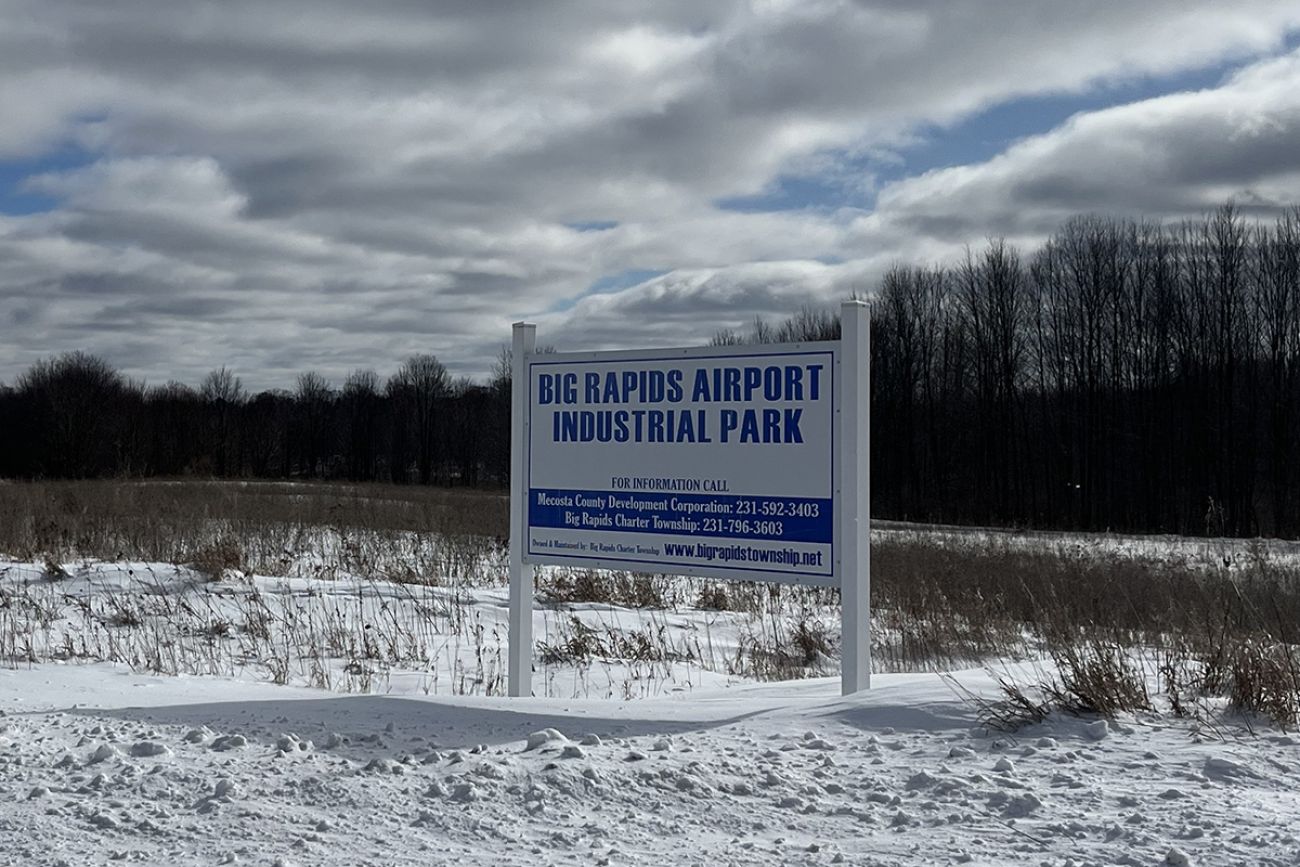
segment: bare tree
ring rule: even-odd
[[[1003,240],[993,240],[977,260],[969,251],[957,273],[956,283],[971,343],[976,401],[978,406],[979,443],[978,464],[984,471],[972,494],[982,511],[1002,521],[1013,518],[1012,502],[1018,499],[1026,483],[1023,473],[1013,471],[1018,463],[1019,388],[1024,358],[1030,295],[1018,252]]]
[[[345,380],[341,395],[342,421],[345,427],[342,440],[345,445],[347,471],[350,479],[356,481],[367,481],[375,479],[377,472],[377,461],[379,454],[379,437],[382,407],[382,397],[379,390],[379,376],[372,370],[355,370]]]
[[[199,394],[189,386],[175,382],[170,382],[150,389],[145,393],[145,404],[148,409],[150,433],[149,445],[145,463],[152,474],[177,475],[192,470],[202,451],[203,435],[203,401]]]
[[[124,378],[103,359],[81,352],[74,352],[36,363],[18,379],[16,392],[28,403],[30,431],[34,445],[37,471],[57,476],[80,478],[112,472],[118,437],[122,434],[123,417],[119,410],[128,392],[128,385]]]
[[[241,408],[246,399],[240,379],[224,366],[210,372],[202,382],[199,393],[209,414],[209,427],[210,447],[214,460],[216,474],[221,477],[230,474],[232,466],[237,471],[240,464],[238,453],[238,420]]]
[[[297,446],[295,450],[301,460],[301,472],[310,476],[326,475],[326,461],[333,453],[333,430],[329,422],[335,396],[332,387],[320,374],[313,371],[298,375],[295,396],[296,419],[294,440]]]
[[[1257,289],[1255,301],[1262,359],[1261,377],[1267,416],[1267,473],[1269,495],[1270,531],[1275,534],[1300,531],[1300,457],[1297,453],[1297,442],[1300,438],[1300,209],[1291,209],[1281,216],[1272,227],[1257,227],[1255,234],[1255,282]]]
[[[420,484],[429,484],[433,476],[438,457],[438,426],[440,405],[450,393],[451,383],[447,370],[435,356],[430,354],[418,354],[410,357],[389,381],[387,391],[389,398],[394,401],[395,426],[404,426],[412,444]]]

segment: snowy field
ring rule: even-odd
[[[1055,672],[1035,636],[1012,621],[984,634],[973,595],[960,610],[906,596],[914,573],[980,561],[982,588],[997,589],[999,568],[1027,568],[1006,551],[1044,555],[1028,566],[1067,569],[1057,585],[1099,573],[1132,583],[1175,563],[1174,581],[1292,574],[1300,559],[1295,543],[1004,532],[882,523],[872,533],[891,576],[877,588],[890,603],[874,611],[875,689],[851,700],[838,697],[837,606],[827,591],[551,570],[542,576],[534,613],[536,698],[504,699],[506,595],[499,546],[345,527],[298,527],[251,538],[241,560],[276,574],[99,556],[0,556],[0,865],[177,864],[342,865],[431,864],[1051,864],[1300,864],[1300,739],[1264,719],[1231,712],[1225,692],[1204,697],[1189,718],[1177,718],[1162,695],[1156,711],[1125,711],[1112,720],[1061,713],[1009,733],[990,728],[987,701],[1000,698],[999,678],[1035,685]],[[1153,697],[1165,656],[1150,664]]]
[[[887,521],[873,521],[872,538],[884,541],[922,541],[928,545],[957,549],[976,550],[992,547],[1026,552],[1127,560],[1152,560],[1183,565],[1192,568],[1237,570],[1260,564],[1285,568],[1300,568],[1300,542],[1275,539],[1143,535],[1103,532],[1087,533],[967,527]]]
[[[353,693],[432,695],[503,695],[505,690],[508,589],[499,583],[414,584],[352,576],[305,577],[319,570],[293,568],[291,576],[229,575],[219,582],[184,566],[152,563],[87,561],[59,564],[54,576],[48,563],[0,561],[0,657],[11,662],[116,662],[143,673],[216,676]],[[638,608],[609,603],[555,601],[542,592],[534,609],[534,633],[537,643],[535,693],[556,697],[633,699],[748,681],[749,656],[740,650],[775,640],[766,634],[764,612],[710,611],[684,604],[679,608]],[[690,585],[663,578],[652,592],[685,599],[691,595]],[[823,603],[816,614],[827,628],[834,613]],[[836,663],[828,659],[812,665],[830,674]]]
[[[1300,741],[1280,733],[1200,732],[1186,724],[1134,717],[1116,722],[1059,717],[1008,736],[980,729],[971,708],[934,674],[880,675],[869,695],[841,700],[835,679],[734,687],[638,701],[348,696],[219,678],[159,678],[104,665],[46,665],[0,673],[0,865],[160,864],[363,865],[410,864],[1248,864],[1291,865],[1300,862]],[[987,676],[969,671],[958,676],[967,690],[991,690]]]

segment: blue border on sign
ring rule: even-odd
[[[793,356],[824,355],[830,359],[827,369],[830,374],[830,500],[837,506],[835,463],[836,436],[838,425],[838,385],[836,381],[835,348],[783,349],[772,352],[752,351],[741,353],[712,353],[705,347],[694,349],[668,349],[659,354],[644,350],[634,350],[625,355],[619,351],[618,357],[602,358],[603,353],[567,353],[545,360],[528,360],[527,365],[528,412],[527,416],[528,470],[522,493],[526,498],[532,488],[533,396],[533,367],[553,365],[642,363],[675,360],[686,362],[705,359],[775,358]],[[830,572],[825,573],[708,565],[697,568],[689,564],[606,557],[594,557],[535,552],[532,546],[531,529],[526,509],[522,529],[528,536],[525,552],[529,557],[540,556],[546,560],[567,559],[595,563],[607,561],[634,564],[651,567],[648,571],[664,573],[665,567],[679,566],[694,571],[727,571],[781,575],[791,577],[834,578],[837,559],[836,538],[832,536],[829,560]],[[839,522],[838,509],[834,509],[836,526]],[[775,494],[755,494],[770,497],[783,496]],[[639,356],[639,352],[651,353]]]

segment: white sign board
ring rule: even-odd
[[[508,683],[510,696],[531,694],[533,565],[546,564],[838,586],[842,597],[842,690],[847,694],[870,686],[869,543],[869,318],[866,304],[852,300],[842,305],[840,342],[589,353],[535,353],[535,327],[521,322],[514,327],[512,378],[509,657]]]
[[[524,562],[833,585],[835,581],[836,383],[837,344],[815,344],[657,351],[534,355],[528,363],[527,526]]]

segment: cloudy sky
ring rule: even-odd
[[[411,352],[435,352],[454,373],[483,376],[517,319],[537,321],[540,341],[564,349],[697,344],[718,330],[871,290],[890,263],[942,261],[994,234],[1030,245],[1078,211],[1186,217],[1232,199],[1259,215],[1300,201],[1300,2],[1153,0],[953,2],[513,0],[212,0],[0,0],[0,380],[10,382],[35,359],[76,348],[101,355],[135,378],[197,382],[208,369],[227,364],[252,388],[291,385],[295,373],[312,368],[337,382],[354,367],[389,373]]]

